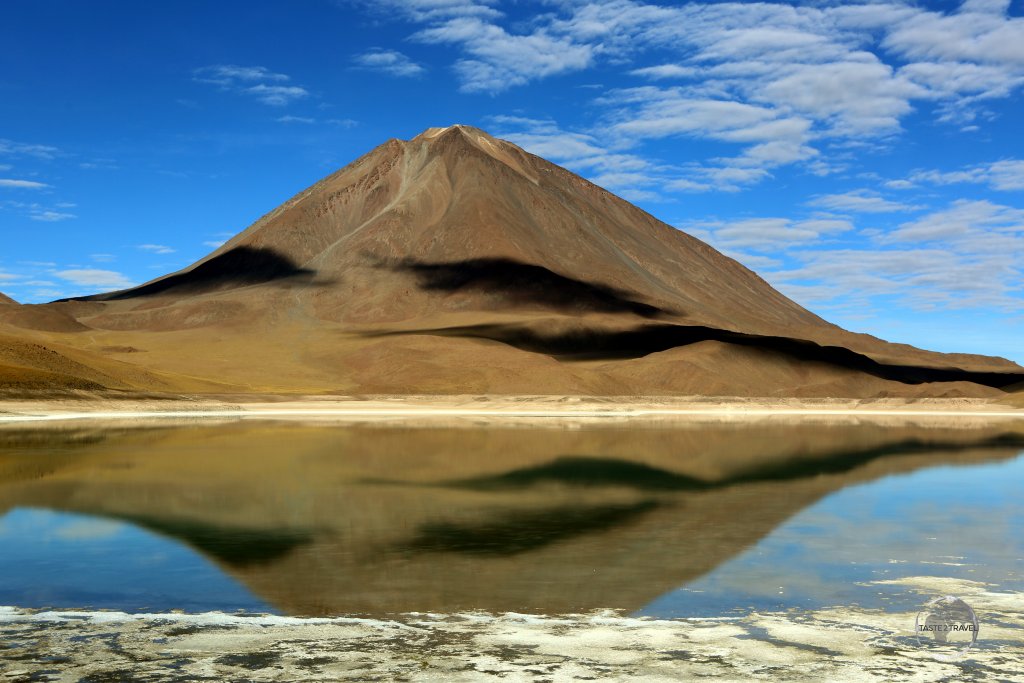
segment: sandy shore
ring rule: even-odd
[[[694,417],[720,418],[797,417],[873,417],[896,416],[924,418],[969,418],[1008,419],[1024,417],[1024,410],[983,399],[802,399],[685,397],[468,396],[385,396],[363,397],[317,396],[207,396],[156,398],[112,397],[108,394],[73,398],[11,399],[0,401],[0,423],[48,422],[87,419],[207,418],[308,418],[341,420],[467,418],[500,419],[593,419],[598,418],[663,419]]]
[[[221,614],[129,614],[114,612],[40,612],[0,607],[0,667],[4,681],[146,680],[303,680],[518,681],[623,680],[672,681],[711,677],[725,681],[1024,681],[1024,633],[1021,629],[1024,595],[996,591],[973,581],[921,578],[901,581],[925,594],[954,592],[970,602],[981,619],[978,644],[963,655],[923,646],[914,636],[914,613],[839,607],[806,612],[756,613],[733,618],[661,620],[633,618],[608,613],[544,617],[512,614],[406,615],[390,620],[349,618],[315,619]]]

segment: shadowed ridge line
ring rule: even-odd
[[[510,556],[538,549],[560,541],[621,526],[663,505],[657,501],[646,500],[634,503],[605,505],[569,505],[529,511],[508,511],[494,515],[491,519],[479,523],[467,524],[440,521],[421,525],[413,538],[397,546],[400,550],[417,553],[444,552],[483,556]]]
[[[317,271],[299,267],[293,260],[273,249],[239,246],[199,264],[186,271],[164,277],[134,288],[101,294],[63,299],[57,301],[103,301],[122,300],[168,293],[194,294],[217,290],[267,283],[280,280],[301,278],[310,279]]]
[[[673,312],[635,299],[634,293],[607,285],[578,279],[557,273],[545,267],[506,258],[481,258],[447,262],[429,262],[407,258],[400,261],[381,264],[398,272],[413,273],[417,278],[421,289],[426,291],[454,292],[467,290],[504,296],[519,305],[537,305],[558,310],[585,310],[610,313],[631,313],[647,318],[656,318]]]
[[[776,481],[790,481],[830,474],[843,474],[878,459],[935,452],[940,453],[955,453],[969,450],[1024,449],[1024,436],[1009,433],[973,442],[936,442],[913,438],[865,449],[837,449],[820,453],[812,457],[791,458],[752,467],[719,479],[703,479],[624,459],[568,455],[540,465],[517,469],[494,475],[445,481],[424,485],[479,491],[523,490],[540,484],[556,484],[573,487],[587,488],[607,486],[631,488],[648,492],[705,491],[743,484]],[[361,483],[413,486],[420,485],[410,482],[368,478]]]
[[[282,558],[301,546],[311,543],[313,539],[311,532],[302,530],[280,529],[265,529],[212,525],[194,521],[141,515],[117,514],[101,514],[94,515],[127,523],[184,543],[233,567],[244,567],[267,563]]]
[[[957,368],[941,368],[883,363],[844,347],[820,345],[810,341],[787,337],[749,334],[709,327],[666,324],[646,324],[631,329],[614,331],[587,329],[562,333],[544,334],[522,326],[499,324],[482,324],[477,325],[370,333],[366,336],[392,336],[413,334],[485,339],[499,342],[527,351],[547,355],[564,360],[613,360],[632,359],[704,341],[714,341],[783,354],[799,362],[818,362],[906,384],[965,381],[996,388],[1009,387],[1024,381],[1024,373],[967,371]]]

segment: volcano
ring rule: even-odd
[[[1024,368],[1002,359],[960,354],[938,354],[845,331],[791,301],[742,264],[571,172],[473,127],[431,128],[408,141],[392,139],[271,211],[198,263],[138,287],[35,307],[70,323],[67,329],[34,330],[34,338],[91,353],[138,371],[132,381],[151,390],[146,378],[160,377],[161,389],[279,392],[576,394],[583,395],[893,396],[995,396],[1024,378]]]

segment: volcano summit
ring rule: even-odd
[[[843,396],[997,396],[1024,379],[1024,368],[999,358],[929,352],[845,331],[797,305],[741,264],[571,172],[473,127],[432,128],[408,141],[392,139],[282,204],[193,266],[134,288],[38,306],[18,306],[19,314],[0,318],[0,334],[47,350],[42,359],[14,350],[0,361],[0,387],[6,366],[51,373],[36,388],[57,389],[65,379],[86,376],[69,365],[51,368],[58,356],[90,369],[90,381],[111,388],[174,392],[228,391],[385,394],[448,393],[622,395]]]

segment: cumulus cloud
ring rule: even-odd
[[[403,53],[393,50],[374,48],[353,58],[353,62],[360,68],[371,70],[398,77],[413,77],[421,75],[426,71],[424,67],[416,63]]]
[[[304,87],[293,85],[285,85],[292,80],[288,75],[274,72],[262,66],[212,65],[199,68],[194,71],[194,79],[199,82],[217,85],[223,90],[252,96],[262,103],[274,106],[284,106],[295,100],[309,96],[309,92]]]

